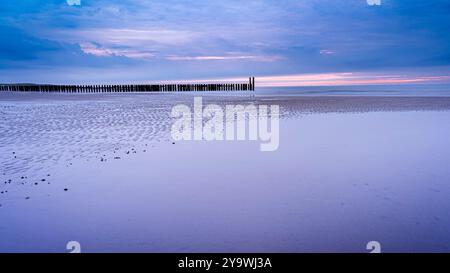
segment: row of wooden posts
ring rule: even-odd
[[[255,77],[249,77],[249,83],[231,83],[209,84],[172,84],[132,85],[52,85],[30,84],[12,84],[0,85],[0,91],[38,92],[56,92],[79,93],[91,93],[114,92],[168,92],[191,91],[255,91]]]

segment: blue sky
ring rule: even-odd
[[[0,8],[0,82],[92,83],[141,82],[180,80],[197,80],[239,79],[254,75],[267,85],[327,85],[450,82],[450,0],[381,0],[381,6],[369,6],[366,0],[245,0],[200,0],[196,1],[152,0],[81,0],[78,6],[75,0],[54,0],[2,0]]]

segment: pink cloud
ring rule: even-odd
[[[299,75],[277,76],[258,77],[258,85],[267,87],[276,86],[332,86],[355,85],[377,85],[396,84],[419,83],[448,82],[450,79],[450,75],[430,76],[400,75],[387,75],[383,74],[381,75],[370,73],[325,73],[321,74],[307,74]]]
[[[307,86],[328,86],[363,85],[380,85],[397,84],[420,83],[439,83],[450,82],[450,75],[426,76],[387,74],[361,73],[350,72],[346,73],[331,73],[309,74],[285,75],[256,77],[256,84],[260,87],[284,87]],[[205,82],[248,82],[248,77],[238,77],[236,78],[228,78],[204,80],[190,80],[185,82],[195,82],[200,83]]]
[[[223,56],[167,56],[166,59],[172,61],[200,61],[221,60],[247,60],[262,61],[269,62],[278,60],[281,58],[278,56],[274,56],[242,55],[227,55]]]

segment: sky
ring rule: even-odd
[[[195,82],[241,80],[254,75],[259,84],[265,86],[300,86],[429,83],[450,83],[450,1],[446,0],[208,0],[22,0],[2,0],[0,6],[0,82],[65,83],[137,83],[179,81]]]

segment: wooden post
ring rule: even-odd
[[[0,84],[0,91],[35,92],[52,92],[75,93],[95,93],[99,92],[103,93],[120,92],[187,92],[210,91],[254,91],[256,87],[255,82],[255,77],[249,77],[248,83],[198,83],[200,84],[190,83],[179,84],[175,83],[169,84],[136,84],[122,85],[118,84],[106,85],[67,85],[23,84]]]

